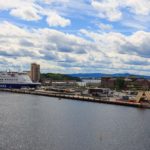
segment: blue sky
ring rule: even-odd
[[[1,70],[8,68],[15,69],[21,67],[24,69],[29,69],[31,62],[36,62],[40,64],[43,72],[77,73],[95,72],[112,73],[130,73],[150,75],[150,59],[149,61],[150,53],[150,30],[149,26],[150,22],[150,0],[80,0],[76,1],[70,0],[11,0],[5,0],[5,4],[2,0],[0,2],[0,64]]]

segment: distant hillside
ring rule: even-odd
[[[127,77],[132,76],[140,78],[143,78],[150,79],[150,76],[141,75],[137,75],[126,73],[122,73],[110,74],[96,73],[81,73],[77,74],[68,74],[74,77],[85,78],[95,78],[108,77],[106,76],[111,77]]]
[[[81,73],[77,74],[68,74],[74,77],[85,78],[100,78],[102,74],[98,73]]]
[[[41,75],[41,79],[48,79],[60,81],[69,80],[81,81],[82,80],[78,77],[76,77],[69,75],[62,74],[52,73],[42,73]]]

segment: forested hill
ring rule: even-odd
[[[42,73],[41,75],[41,79],[49,79],[53,80],[62,81],[67,80],[65,81],[70,80],[80,81],[82,80],[78,77],[74,77],[70,75],[61,74],[57,73]]]
[[[70,76],[82,78],[94,78],[109,77],[129,77],[133,76],[139,78],[141,78],[150,79],[150,76],[142,75],[137,75],[126,73],[121,73],[111,74],[97,73],[80,73],[76,74],[69,74]]]

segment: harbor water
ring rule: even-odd
[[[27,95],[11,93],[0,92],[0,150],[150,150],[150,109],[144,109],[120,106],[111,105],[94,103],[88,102],[76,101],[47,97],[31,95]]]

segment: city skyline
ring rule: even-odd
[[[75,73],[89,73],[93,72],[110,73],[126,73],[150,75],[150,30],[149,26],[150,20],[150,0],[80,0],[76,1],[68,0],[14,0],[13,2],[10,0],[5,0],[5,3],[1,1],[0,2],[0,68],[7,66],[17,66],[22,65],[23,69],[28,69],[31,63],[35,62],[41,65],[41,71],[46,72]]]

